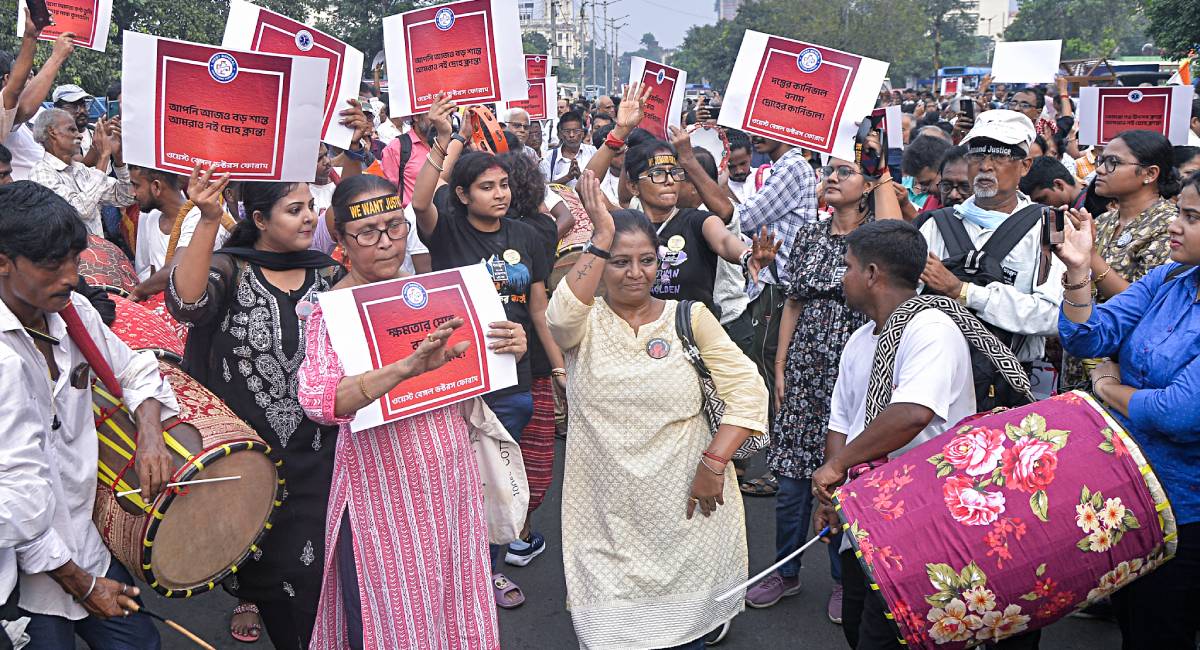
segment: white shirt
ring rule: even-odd
[[[619,195],[619,176],[615,176],[610,168],[600,184],[600,188],[603,193],[613,205],[620,206]]]
[[[1004,331],[1022,335],[1026,338],[1019,350],[1014,351],[1019,361],[1027,363],[1042,358],[1045,348],[1045,338],[1058,334],[1058,316],[1063,294],[1061,278],[1065,268],[1055,255],[1050,256],[1051,267],[1045,284],[1036,285],[1042,259],[1041,238],[1041,225],[1039,221],[1025,236],[1002,263],[1003,268],[1017,273],[1013,285],[995,282],[986,286],[968,285],[966,306],[982,320]],[[931,219],[922,226],[921,231],[928,244],[929,252],[941,258],[947,257],[947,249],[935,221]],[[975,248],[980,250],[996,231],[984,229],[966,220],[961,221]],[[1015,213],[1031,203],[1028,198],[1020,193]]]
[[[156,271],[164,268],[167,250],[169,245],[170,233],[164,234],[159,226],[161,215],[159,209],[141,213],[138,223],[137,239],[134,262],[134,267],[140,281],[145,281]],[[194,206],[185,216],[176,247],[176,251],[189,245],[201,217],[200,208]],[[223,226],[218,229],[213,250],[220,248],[230,234]]]
[[[104,236],[100,210],[102,205],[125,207],[135,202],[128,166],[124,165],[115,168],[116,178],[78,162],[66,163],[46,152],[30,172],[29,179],[47,187],[66,200],[77,210],[89,233],[100,237]]]
[[[401,134],[401,131],[390,120],[382,120],[376,127],[375,132],[376,136],[385,146]]]
[[[41,160],[45,153],[44,148],[33,139],[29,125],[34,118],[28,122],[18,125],[12,128],[3,143],[10,151],[12,155],[12,174],[13,180],[29,180],[32,167]]]
[[[415,268],[413,262],[413,256],[420,254],[429,254],[428,249],[420,238],[413,208],[409,205],[404,208],[405,217],[409,224],[408,234],[406,240],[406,253],[404,261],[401,267],[402,272],[408,274],[415,274]]]
[[[730,179],[728,183],[730,190],[738,200],[739,203],[743,202],[757,191],[758,187],[755,178],[755,172],[758,170],[752,170],[750,174],[745,181],[740,182]]]
[[[921,405],[933,411],[934,419],[911,441],[888,456],[893,458],[933,438],[976,411],[974,387],[968,342],[950,317],[935,309],[927,309],[914,316],[905,328],[898,345],[893,374],[893,390],[889,404],[906,403]],[[853,333],[843,349],[830,407],[829,430],[846,435],[849,443],[865,430],[866,402],[871,369],[879,337],[874,333],[876,323],[868,322]]]
[[[556,148],[549,151],[542,160],[539,166],[547,182],[552,182],[566,175],[570,169],[572,159],[565,156],[561,153],[561,148]],[[596,154],[596,149],[587,143],[582,143],[574,159],[581,172],[585,169],[592,156]],[[577,181],[573,180],[566,184],[574,189]]]
[[[0,360],[0,386],[7,397],[0,407],[0,474],[8,482],[12,465],[22,474],[30,492],[25,498],[3,501],[3,536],[0,547],[16,540],[15,550],[20,572],[20,607],[31,612],[80,620],[88,613],[46,573],[72,560],[90,575],[104,576],[112,558],[92,520],[97,481],[98,439],[93,418],[91,390],[71,386],[71,372],[86,360],[67,335],[64,321],[56,314],[47,314],[48,333],[61,341],[53,350],[59,378],[52,386],[45,359],[6,304],[0,301]],[[70,296],[82,321],[122,386],[126,405],[132,413],[149,397],[162,402],[162,419],[178,415],[178,405],[170,385],[160,376],[156,359],[150,351],[135,352],[113,334],[84,297],[74,293]],[[0,585],[10,569],[0,554]],[[57,432],[51,429],[55,412],[62,423]],[[10,535],[12,521],[22,524]]]

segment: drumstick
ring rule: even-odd
[[[165,624],[190,640],[198,646],[207,650],[216,650],[216,649],[179,624],[147,609],[134,602],[131,611],[138,612],[161,621]]]
[[[220,482],[240,479],[241,475],[235,476],[221,477],[169,483],[166,487],[181,487],[199,484]],[[132,490],[128,490],[116,493],[116,497],[121,497],[136,493],[142,493],[142,488]]]
[[[740,591],[745,589],[761,580],[772,572],[804,551],[830,532],[830,527],[826,525],[817,535],[795,551],[790,554],[786,557],[764,570],[752,578],[715,598],[717,602],[724,601]]]

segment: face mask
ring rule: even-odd
[[[973,197],[953,207],[955,212],[965,220],[987,230],[994,230],[1010,216],[1008,213],[983,209],[977,206]]]
[[[923,209],[925,204],[929,197],[929,193],[922,193],[918,194],[913,192],[914,178],[910,176],[905,176],[902,182],[903,187],[907,190],[909,201],[919,210]]]

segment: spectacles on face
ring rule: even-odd
[[[658,167],[649,170],[638,177],[638,180],[649,179],[654,184],[666,184],[668,175],[676,182],[684,182],[687,178],[686,171],[681,167],[674,167],[670,168]]]
[[[359,246],[368,247],[375,245],[379,242],[383,233],[386,232],[388,237],[391,241],[398,241],[406,238],[409,231],[409,222],[405,219],[396,219],[387,223],[386,229],[370,228],[362,230],[357,233],[346,233],[351,237],[353,237]]]
[[[918,194],[929,194],[935,191],[940,186],[935,182],[924,182],[917,180],[914,177],[913,188]]]
[[[1124,161],[1117,157],[1109,155],[1099,157],[1096,162],[1097,170],[1103,169],[1106,174],[1113,174],[1119,166],[1130,165],[1140,167],[1145,166],[1140,163]]]
[[[509,122],[508,125],[509,128],[514,131],[527,131],[530,125],[526,123],[517,123]]]
[[[570,137],[582,135],[586,132],[581,128],[565,128],[561,130],[562,135]]]
[[[1001,163],[1018,162],[1024,159],[1024,155],[995,154],[975,153],[970,153],[965,157],[970,165],[980,165],[986,160],[996,164]]]
[[[1025,101],[1009,101],[1006,105],[1007,108],[1011,110],[1023,111],[1036,108],[1036,105]]]
[[[965,182],[956,183],[948,181],[940,181],[937,186],[941,194],[947,195],[956,190],[962,196],[968,196],[971,192],[972,188],[971,183]]]
[[[819,170],[822,178],[829,178],[836,174],[838,181],[844,181],[848,179],[852,176],[861,174],[862,173],[847,165],[833,166],[827,165],[821,167]]]

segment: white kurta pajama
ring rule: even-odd
[[[562,498],[563,550],[569,608],[581,647],[592,649],[665,648],[693,641],[739,613],[744,607],[742,593],[719,603],[714,599],[747,577],[746,535],[742,503],[732,463],[726,467],[723,504],[707,519],[698,510],[691,520],[685,518],[691,487],[699,461],[712,438],[702,411],[698,377],[684,355],[674,327],[675,301],[667,301],[660,318],[635,332],[598,298],[591,308],[579,301],[563,282],[554,294],[546,317],[567,361],[570,422]],[[694,335],[727,408],[723,422],[761,432],[767,427],[767,392],[753,365],[726,336],[713,315],[699,304],[693,313]],[[647,344],[658,337],[671,346],[666,358],[654,359],[647,352]]]

